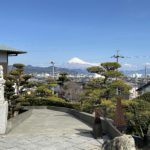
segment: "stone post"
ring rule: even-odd
[[[9,102],[5,101],[4,96],[4,88],[5,80],[3,78],[3,68],[4,67],[0,66],[0,134],[5,134],[6,133],[7,123],[8,109],[8,103]]]

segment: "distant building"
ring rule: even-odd
[[[137,97],[138,97],[138,92],[137,91],[138,87],[137,84],[131,82],[127,82],[125,83],[131,87],[131,88],[129,92],[129,96],[128,93],[125,98],[128,99],[132,100],[133,99]]]
[[[138,97],[137,87],[132,87],[130,91],[129,99],[133,99],[137,97]]]
[[[4,70],[4,74],[7,74],[8,64],[8,56],[17,56],[19,54],[23,54],[27,52],[23,51],[12,48],[1,45],[0,46],[0,65],[2,65]]]
[[[148,82],[148,83],[144,85],[137,89],[138,93],[141,95],[145,93],[150,92],[150,82]]]
[[[137,73],[133,74],[130,76],[133,78],[140,78],[144,75]]]
[[[99,74],[95,73],[93,77],[96,78],[105,78],[105,77]]]

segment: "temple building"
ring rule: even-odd
[[[11,56],[17,56],[19,54],[23,54],[28,52],[24,51],[23,51],[16,49],[1,45],[0,46],[0,65],[2,65],[3,66],[4,74],[7,74],[8,66],[8,57]]]

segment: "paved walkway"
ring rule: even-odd
[[[0,150],[101,150],[101,146],[103,142],[102,138],[98,140],[93,139],[93,138],[90,133],[91,130],[92,129],[80,121],[76,119],[70,115],[66,113],[55,111],[44,109],[40,109],[42,110],[33,110],[33,115],[32,113],[31,117],[26,120],[16,128],[7,135],[4,136],[0,136]]]

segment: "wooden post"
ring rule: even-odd
[[[124,117],[122,105],[121,101],[121,97],[118,97],[117,100],[117,104],[115,114],[114,121],[114,125],[122,132],[123,132],[126,126],[126,123]]]
[[[102,126],[100,117],[101,115],[101,110],[98,108],[96,108],[95,111],[95,117],[93,127],[93,134],[94,138],[97,138],[95,139],[102,137],[103,132],[102,131]]]

